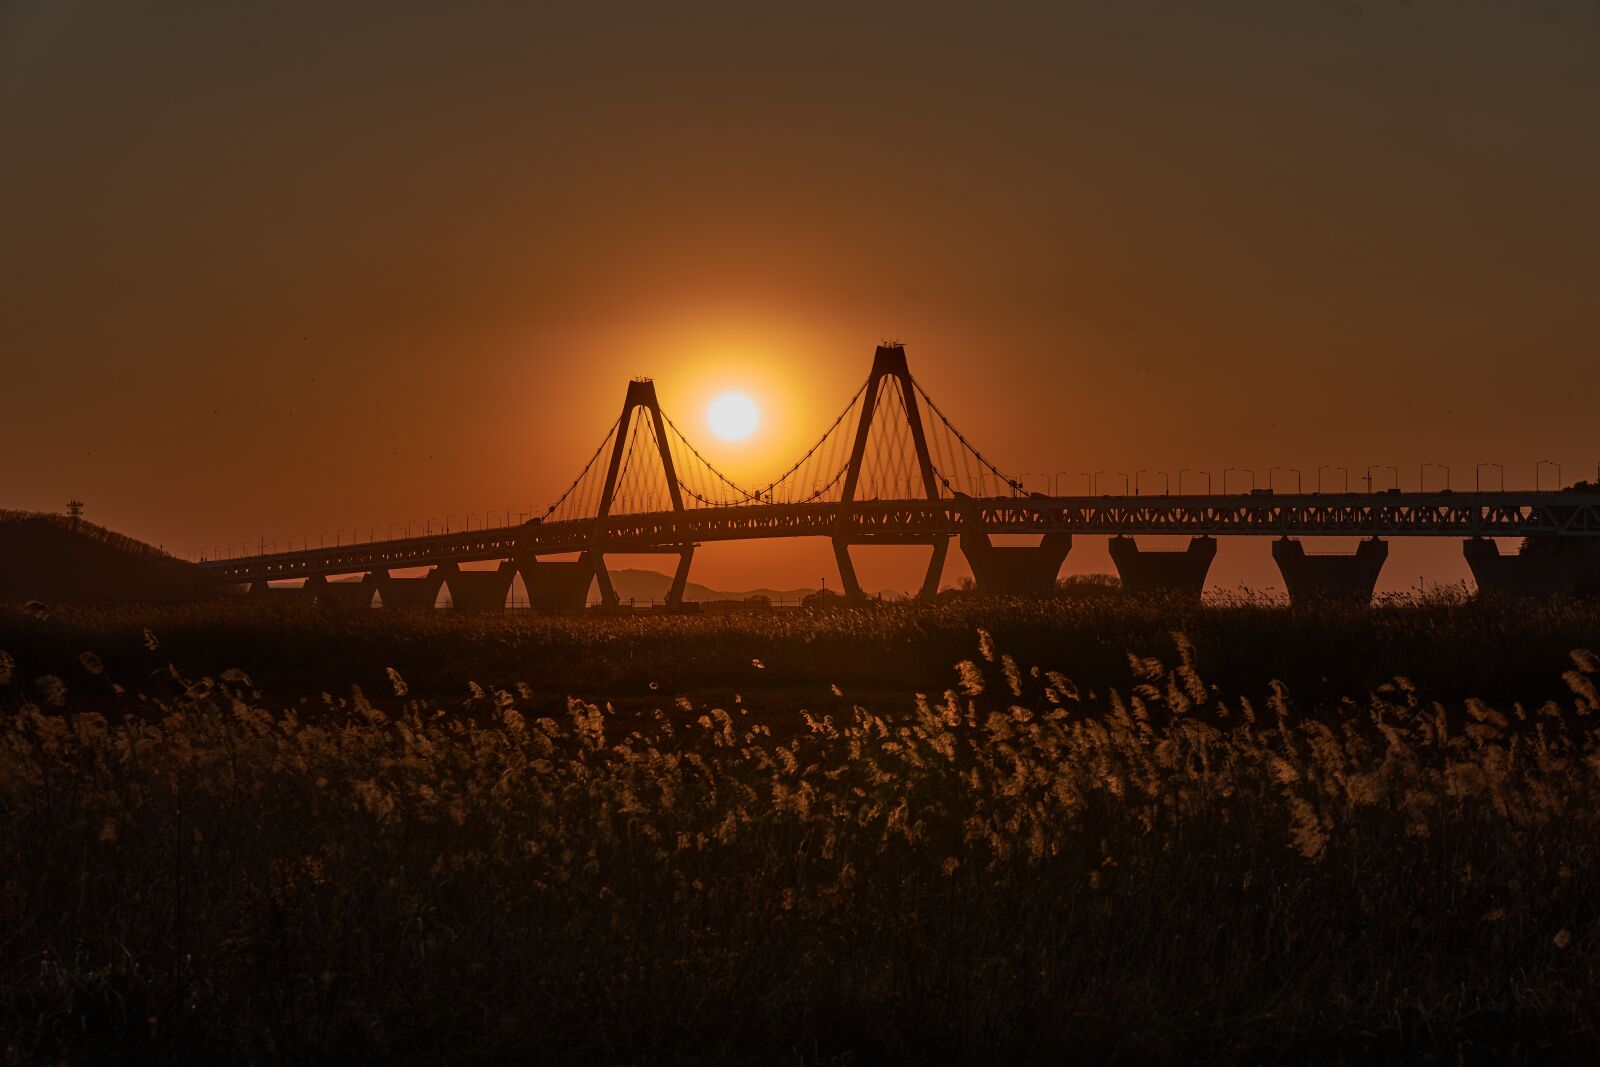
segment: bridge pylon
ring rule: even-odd
[[[615,437],[594,525],[594,533],[587,556],[591,562],[603,604],[609,607],[618,607],[619,599],[605,563],[605,554],[601,547],[600,536],[615,501],[619,476],[629,455],[631,436],[629,432],[635,418],[647,417],[662,467],[673,513],[685,511],[680,485],[668,442],[668,437],[653,381],[647,378],[630,380]],[[668,606],[681,606],[694,551],[694,543],[686,541],[675,547],[679,559],[667,597]],[[650,554],[675,551],[672,546],[649,549]]]
[[[883,389],[898,390],[916,459],[917,475],[927,499],[939,500],[939,488],[903,344],[878,345],[865,390],[840,497],[842,508],[832,541],[845,595],[857,599],[865,598],[848,549],[854,544],[928,544],[933,550],[919,594],[926,597],[936,594],[948,551],[950,536],[871,534],[856,530],[849,505],[856,499],[870,436]]]

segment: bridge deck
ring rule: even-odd
[[[224,582],[287,579],[583,551],[638,552],[671,550],[685,543],[813,536],[836,537],[846,541],[887,543],[956,535],[970,522],[993,534],[1067,533],[1108,535],[1444,537],[1600,537],[1600,494],[1565,492],[1382,493],[1049,497],[1040,495],[992,498],[879,500],[782,505],[756,504],[610,516],[604,519],[541,523],[203,562],[200,566]]]

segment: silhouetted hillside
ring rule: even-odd
[[[210,585],[197,568],[149,545],[94,524],[52,514],[0,510],[0,601],[169,601],[191,599],[206,594]]]

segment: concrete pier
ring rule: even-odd
[[[1476,582],[1480,596],[1514,597],[1573,596],[1600,596],[1600,544],[1590,538],[1549,538],[1527,539],[1518,553],[1502,554],[1496,541],[1480,538],[1467,539],[1463,544],[1464,554]]]
[[[1118,571],[1124,591],[1136,595],[1172,595],[1195,600],[1201,597],[1209,567],[1217,552],[1216,539],[1206,536],[1192,538],[1186,550],[1140,550],[1133,538],[1118,535],[1109,541],[1110,556]]]
[[[569,561],[542,561],[530,556],[519,559],[517,565],[522,575],[532,610],[544,613],[580,613],[587,605],[589,589],[597,574],[589,553],[581,553],[577,559]]]
[[[995,546],[987,533],[973,525],[964,524],[960,537],[961,549],[973,573],[976,590],[985,593],[1027,595],[1045,594],[1054,590],[1060,569],[1072,546],[1072,535],[1065,533],[1045,533],[1037,546]]]
[[[453,564],[442,565],[438,570],[450,592],[453,609],[457,611],[479,613],[504,611],[512,582],[517,572],[516,565],[508,560],[493,571],[466,571]]]
[[[370,578],[377,586],[377,595],[384,609],[429,610],[434,608],[443,579],[437,567],[426,575],[417,577],[391,577],[386,570],[374,571]]]
[[[1273,542],[1272,555],[1281,572],[1292,603],[1298,604],[1323,600],[1336,600],[1369,603],[1388,552],[1387,542],[1375,537],[1361,542],[1354,554],[1307,554],[1301,542],[1287,538],[1281,538]]]
[[[372,607],[376,584],[371,574],[358,581],[330,581],[324,576],[319,575],[308,579],[304,591],[319,606],[342,609],[359,609]]]
[[[310,599],[311,593],[306,587],[272,587],[267,580],[256,580],[249,585],[249,595],[252,600],[268,603],[288,604],[305,602]]]

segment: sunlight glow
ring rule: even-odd
[[[707,415],[709,426],[716,436],[727,441],[740,441],[749,437],[756,429],[760,420],[759,412],[754,402],[746,395],[739,393],[725,393],[712,400]]]

